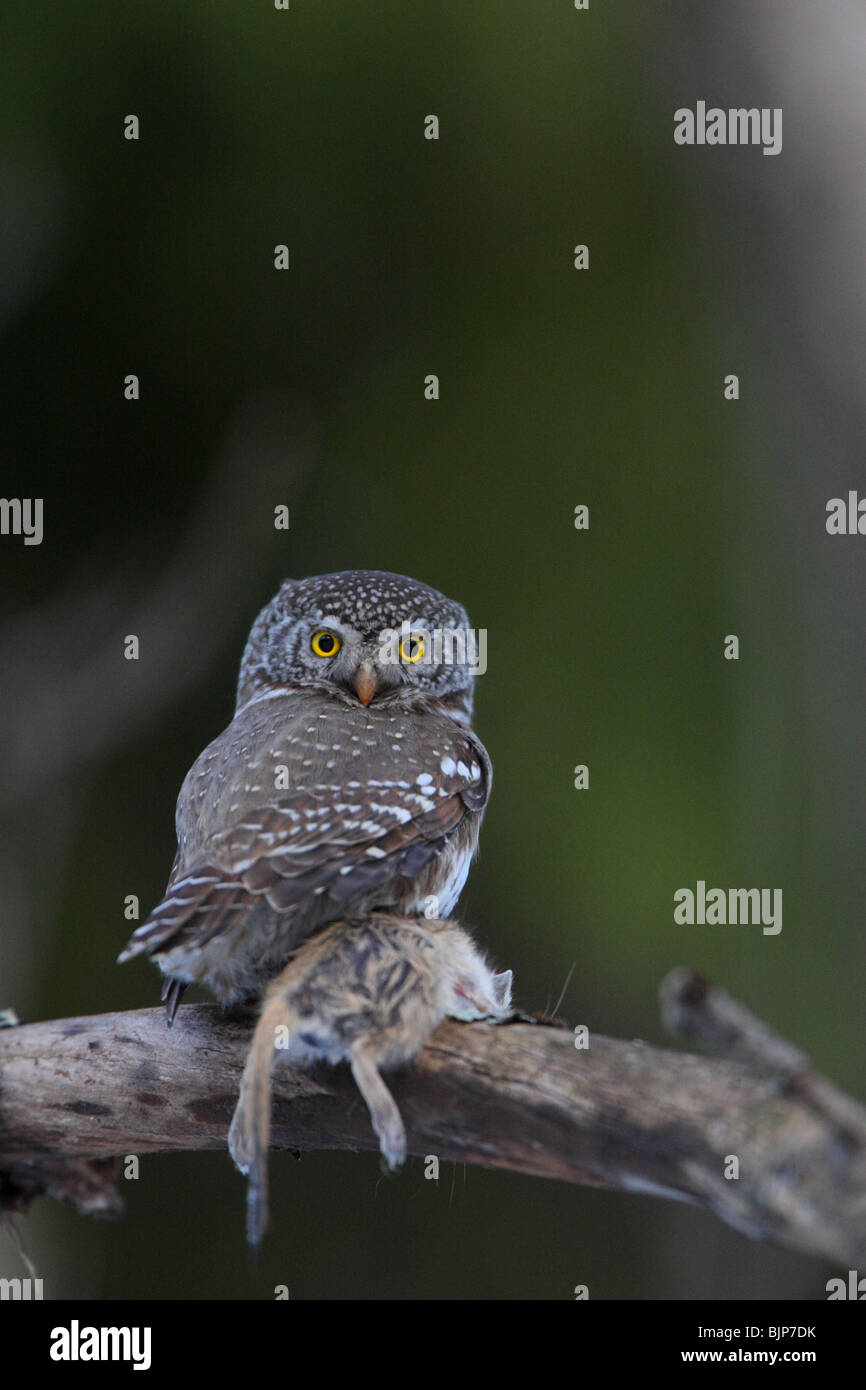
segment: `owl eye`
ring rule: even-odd
[[[340,650],[341,642],[334,634],[325,630],[320,630],[313,634],[311,641],[311,647],[314,654],[323,658],[333,657]]]
[[[424,654],[424,642],[419,638],[412,635],[401,640],[399,648],[399,653],[401,660],[410,663],[414,663],[420,660]]]

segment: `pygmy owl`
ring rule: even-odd
[[[491,785],[491,759],[470,726],[475,668],[473,635],[464,608],[421,582],[378,571],[351,571],[285,583],[254,623],[243,655],[233,721],[198,757],[181,786],[176,815],[178,850],[164,898],[131,938],[119,960],[148,953],[162,969],[169,1022],[187,983],[204,983],[227,1005],[251,996],[285,966],[293,949],[328,923],[380,910],[447,918],[465,882]]]
[[[375,913],[370,917],[337,922],[301,945],[286,968],[268,986],[247,1060],[229,1136],[229,1148],[237,1166],[248,1175],[247,1236],[251,1245],[259,1244],[267,1222],[267,1163],[270,1133],[272,1063],[280,1058],[296,1064],[347,1061],[367,1105],[385,1162],[392,1168],[405,1161],[407,1140],[400,1112],[379,1071],[410,1061],[420,1050],[438,1023],[448,1015],[465,1021],[510,1015],[512,972],[494,974],[465,931],[451,923]]]

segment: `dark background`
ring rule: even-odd
[[[825,502],[865,483],[863,463],[865,16],[852,5],[626,0],[577,13],[566,0],[331,3],[96,3],[7,7],[0,46],[0,346],[2,495],[45,498],[43,545],[0,536],[0,1002],[28,1020],[149,1005],[160,984],[151,966],[113,963],[128,934],[122,899],[137,892],[144,913],[159,899],[174,855],[173,804],[187,767],[231,717],[237,668],[249,623],[284,578],[364,566],[410,573],[462,601],[489,636],[489,671],[478,682],[476,725],[496,765],[494,794],[460,916],[514,978],[522,1008],[554,1005],[576,961],[561,1013],[600,1032],[661,1042],[656,986],[675,963],[702,969],[798,1044],[840,1085],[862,1095],[864,751],[864,539],[826,536]],[[43,1201],[23,1225],[48,1297],[268,1298],[281,1282],[298,1298],[568,1298],[578,1282],[596,1298],[823,1298],[824,1263],[750,1242],[707,1215],[659,1201],[450,1166],[430,1184],[418,1159],[387,1180],[372,1154],[273,1155],[273,1229],[253,1275],[243,1245],[243,1183],[225,1153],[144,1157],[122,1223],[100,1224]],[[696,103],[784,108],[784,149],[676,147],[672,113]],[[696,883],[783,888],[785,928],[676,926],[672,894]],[[122,660],[125,634],[140,635],[141,661]],[[740,662],[722,660],[725,634],[740,635]],[[574,764],[590,765],[590,791],[573,790]],[[590,270],[573,270],[572,247],[590,245]],[[738,373],[742,399],[724,401],[723,377]],[[275,244],[289,244],[291,270],[273,270]],[[141,376],[141,400],[124,401],[123,378]],[[590,505],[590,531],[573,529],[576,504]],[[424,400],[426,374],[440,375],[441,400]],[[279,503],[292,509],[288,534],[272,527]],[[122,138],[127,113],[142,122],[137,144]],[[441,119],[439,142],[422,138],[427,113]],[[0,1276],[23,1273],[4,1242]]]

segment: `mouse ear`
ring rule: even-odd
[[[510,1008],[512,1000],[513,971],[509,970],[492,976],[493,997],[497,1007],[503,1010]]]

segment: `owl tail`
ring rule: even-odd
[[[229,1150],[237,1168],[248,1176],[247,1209],[247,1239],[251,1246],[258,1247],[266,1230],[268,1218],[268,1159],[271,1119],[271,1071],[274,1058],[276,1029],[290,1024],[290,1011],[282,998],[275,997],[266,1004],[257,1025],[244,1069],[239,1096],[229,1132]]]
[[[399,1110],[379,1071],[372,1051],[361,1041],[352,1046],[350,1058],[351,1068],[356,1083],[368,1107],[374,1130],[380,1142],[380,1151],[391,1169],[403,1164],[406,1156],[406,1139],[405,1130]]]

